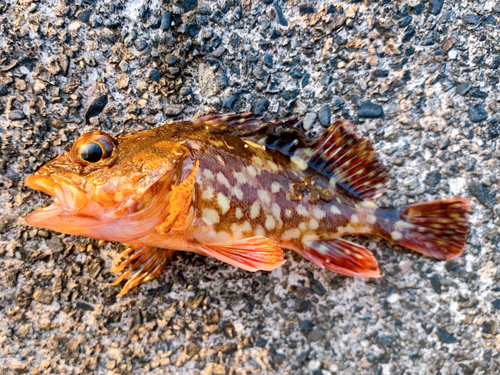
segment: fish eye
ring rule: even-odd
[[[99,161],[103,158],[104,153],[102,147],[98,143],[94,142],[90,142],[88,143],[83,145],[80,149],[80,156],[82,160],[92,163],[95,163]]]
[[[72,153],[72,157],[75,162],[86,164],[94,164],[110,157],[114,149],[116,144],[114,139],[106,133],[97,131],[82,135],[77,141],[73,147]]]

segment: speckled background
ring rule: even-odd
[[[500,374],[499,200],[499,128],[500,2],[479,0],[323,1],[245,0],[125,1],[91,0],[0,0],[0,374],[313,374]],[[173,120],[189,118],[206,110],[244,112],[249,110],[274,119],[298,113],[307,128],[320,129],[340,115],[358,121],[358,130],[372,139],[389,171],[389,185],[379,205],[396,205],[460,195],[473,199],[470,237],[464,254],[452,262],[437,262],[375,239],[353,238],[374,252],[384,277],[376,280],[351,279],[323,270],[288,252],[286,265],[272,272],[247,273],[218,261],[180,252],[162,277],[117,299],[119,288],[110,286],[115,276],[109,273],[112,260],[123,246],[29,228],[22,223],[26,212],[49,203],[49,197],[25,188],[23,178],[68,147],[81,134],[94,128],[116,133],[149,128]]]

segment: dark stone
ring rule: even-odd
[[[376,77],[388,77],[389,73],[389,70],[384,70],[378,69],[374,71],[373,74]]]
[[[194,9],[198,6],[198,0],[184,0],[184,11],[186,12],[190,11]]]
[[[439,327],[436,331],[437,334],[442,342],[450,344],[452,343],[456,343],[458,341],[456,337],[452,334],[448,333],[440,328]]]
[[[468,112],[470,117],[471,122],[480,122],[486,120],[488,117],[484,104],[480,104],[469,108]]]
[[[290,73],[293,78],[297,78],[298,79],[302,78],[303,75],[302,74],[297,68],[292,68],[290,72]]]
[[[91,15],[92,14],[92,10],[90,9],[86,10],[82,10],[78,12],[77,16],[79,20],[85,23],[88,23]]]
[[[23,111],[17,110],[13,110],[8,113],[8,119],[12,121],[17,121],[22,120],[26,118],[26,116]]]
[[[412,18],[411,16],[408,16],[404,17],[400,24],[401,27],[406,27],[412,22]]]
[[[5,85],[1,85],[3,86],[0,86],[0,96],[6,96],[8,93],[8,89]]]
[[[138,51],[142,51],[147,48],[148,45],[146,41],[142,40],[139,41],[135,43],[135,44]]]
[[[430,4],[431,4],[432,8],[431,10],[432,14],[437,16],[441,12],[444,2],[444,0],[430,0]]]
[[[425,0],[422,0],[421,2],[414,7],[413,12],[416,15],[420,15],[422,12],[425,6]]]
[[[443,293],[442,292],[441,284],[440,282],[439,275],[437,274],[433,274],[430,278],[431,285],[435,292],[439,294]]]
[[[305,335],[309,334],[313,329],[315,326],[315,324],[310,320],[304,320],[300,325],[299,330]]]
[[[486,17],[484,20],[484,24],[487,25],[493,25],[493,26],[497,25],[497,19],[493,16],[491,14],[487,16]]]
[[[470,94],[472,97],[485,99],[486,97],[487,99],[488,95],[487,93],[482,91],[477,88],[475,88],[471,90]]]
[[[442,143],[440,147],[441,150],[446,150],[448,147],[450,143],[450,140],[448,136]]]
[[[170,56],[167,56],[166,61],[169,66],[172,66],[176,64],[178,60],[176,56],[172,55],[168,55]]]
[[[151,69],[149,73],[149,79],[153,80],[154,81],[159,82],[161,77],[160,72],[156,69]]]
[[[77,301],[76,303],[76,307],[81,310],[84,311],[94,311],[95,309],[96,308],[92,305],[84,301]]]
[[[189,35],[193,38],[197,36],[201,29],[201,25],[200,27],[197,23],[192,23],[188,24],[187,28]]]
[[[382,343],[384,345],[390,345],[392,344],[394,340],[393,337],[389,336],[385,335],[387,336],[381,336],[379,339],[380,343]]]
[[[264,348],[267,344],[268,340],[262,337],[260,337],[256,340],[255,345],[258,347]]]
[[[270,103],[269,100],[265,99],[261,99],[255,106],[254,114],[260,114],[265,111],[268,107]]]
[[[204,3],[200,3],[198,7],[198,14],[208,16],[212,14],[212,10],[208,4]]]
[[[99,115],[100,115],[108,103],[108,99],[107,95],[102,95],[93,100],[90,105],[89,105],[85,114],[85,119],[87,123],[88,123],[90,119]]]
[[[497,300],[492,301],[492,306],[496,309],[500,310],[500,299],[495,299]]]
[[[270,68],[274,67],[273,66],[273,59],[271,54],[265,54],[264,57],[264,64]]]
[[[412,39],[416,32],[413,28],[409,28],[403,36],[402,41],[404,43],[408,42]]]
[[[286,19],[283,14],[281,7],[276,3],[274,3],[274,5],[278,19],[279,24],[286,27],[288,26],[288,23]]]
[[[495,327],[495,323],[492,321],[484,321],[482,325],[482,332],[487,334],[491,334],[494,333]]]
[[[190,88],[192,87],[182,87],[181,90],[181,95],[183,96],[187,96],[193,92],[194,91]]]
[[[361,118],[382,118],[384,115],[383,109],[381,105],[375,104],[369,101],[364,101],[360,106],[358,112],[358,116]]]
[[[311,288],[313,291],[315,293],[319,295],[323,295],[326,293],[326,289],[324,287],[318,280],[314,279],[312,279],[310,283],[311,284]]]
[[[231,322],[227,321],[222,323],[222,327],[224,335],[229,339],[231,339],[235,337],[236,335],[235,328],[233,324]]]
[[[436,170],[437,171],[433,171],[428,174],[424,181],[425,184],[431,187],[436,187],[439,182],[441,181],[442,177],[440,172]]]
[[[268,5],[272,4],[274,0],[261,0],[264,4]]]
[[[487,187],[483,184],[479,182],[474,181],[469,184],[469,190],[473,196],[474,196],[484,205],[489,208],[493,208],[496,200],[495,198],[495,194],[489,191]]]
[[[468,82],[463,82],[456,85],[456,92],[461,95],[465,95],[472,89],[472,85]]]
[[[316,12],[316,10],[314,6],[309,4],[300,4],[299,7],[299,11],[300,15],[312,14]]]
[[[199,353],[201,349],[201,346],[195,343],[191,343],[187,346],[186,351],[186,355],[190,357],[191,358],[195,355]]]
[[[222,72],[220,75],[220,85],[223,87],[227,87],[229,84],[229,80],[228,76],[226,72]]]
[[[223,108],[231,109],[238,98],[237,96],[228,96],[223,99]]]
[[[161,24],[160,26],[162,30],[168,30],[170,26],[171,22],[171,13],[167,11],[164,11],[162,15]]]
[[[319,113],[319,121],[323,127],[329,127],[331,123],[331,111],[328,105],[324,105],[321,109]]]
[[[165,115],[171,117],[178,116],[183,110],[183,108],[179,106],[170,106],[165,108]]]
[[[230,355],[234,353],[238,350],[238,347],[236,343],[227,343],[227,342],[221,345],[223,346],[220,348],[220,352],[221,352],[226,355]]]
[[[325,330],[319,327],[315,327],[306,337],[310,342],[315,342],[319,340],[325,336],[326,332]]]
[[[500,66],[500,56],[498,56],[494,58],[491,65],[490,66],[491,69],[493,70],[497,70]]]
[[[478,24],[481,20],[481,18],[479,15],[471,13],[469,13],[464,16],[464,21],[465,23],[470,25],[474,25]]]
[[[236,33],[232,33],[229,39],[229,44],[234,48],[238,47],[241,41],[241,37]]]

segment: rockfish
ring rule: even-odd
[[[353,122],[340,118],[323,134],[312,136],[304,131],[299,120],[293,117],[278,121],[268,121],[245,114],[222,114],[169,124],[149,130],[115,137],[98,130],[82,135],[67,152],[54,159],[26,179],[26,186],[54,196],[54,204],[31,212],[24,220],[31,226],[47,228],[58,232],[126,243],[128,247],[115,262],[114,271],[124,271],[115,284],[127,280],[119,295],[123,295],[131,288],[156,277],[164,270],[175,251],[190,251],[215,258],[248,271],[271,271],[286,262],[282,248],[294,250],[318,266],[346,275],[379,278],[380,272],[373,254],[364,247],[341,238],[346,235],[374,235],[427,256],[443,260],[453,259],[462,253],[467,238],[470,201],[465,198],[451,198],[393,208],[379,208],[373,201],[384,192],[386,172],[368,139],[355,133]]]

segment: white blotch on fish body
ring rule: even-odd
[[[252,219],[256,219],[260,214],[260,203],[258,202],[254,202],[251,207],[250,210],[250,218]]]
[[[258,191],[258,196],[259,198],[264,204],[269,205],[271,201],[271,198],[269,192],[265,190],[261,189],[259,190]]]
[[[296,208],[297,213],[302,216],[309,216],[309,213],[304,206],[300,204]]]
[[[330,212],[335,215],[341,215],[341,211],[340,210],[337,206],[333,205],[330,208]]]
[[[319,220],[323,219],[326,215],[326,213],[321,209],[315,206],[312,213],[315,218]]]
[[[203,221],[208,225],[212,225],[220,222],[220,218],[218,212],[215,210],[210,208],[206,208],[203,210],[202,217]]]
[[[277,193],[281,189],[281,185],[277,182],[273,182],[271,186],[271,192],[273,193]]]
[[[223,215],[227,213],[227,212],[230,208],[230,200],[223,194],[219,192],[217,196],[217,201]]]
[[[226,188],[230,189],[231,187],[228,180],[225,175],[221,172],[218,172],[217,174],[217,178],[218,182],[225,186]]]

